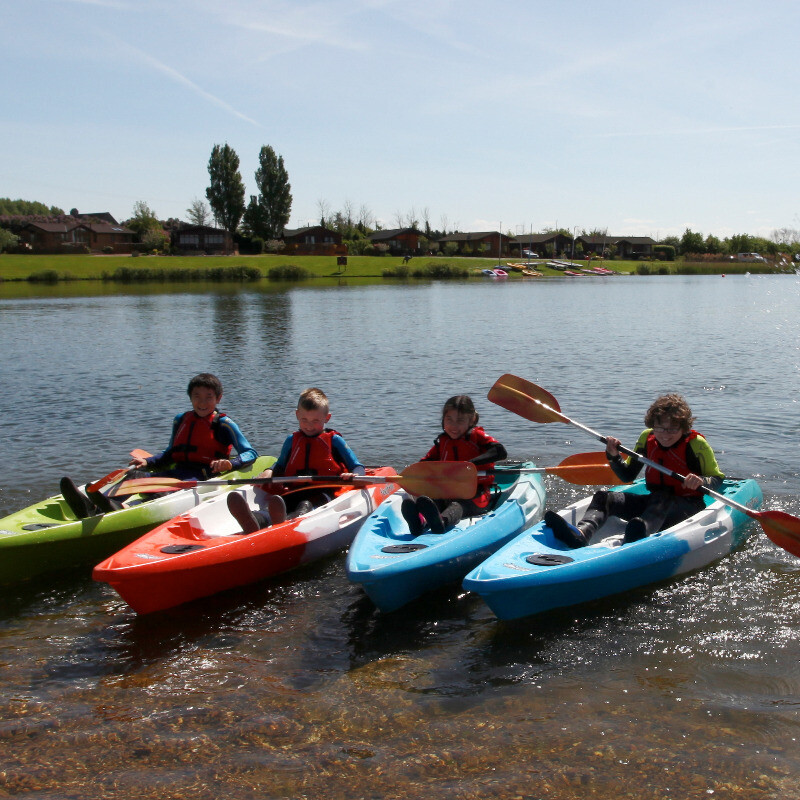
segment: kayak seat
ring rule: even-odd
[[[195,544],[178,544],[174,545],[168,545],[161,548],[161,552],[168,554],[180,554],[202,549],[204,549],[205,545]]]
[[[401,544],[384,546],[381,550],[381,552],[395,554],[409,553],[426,548],[428,545],[417,542],[409,542]]]

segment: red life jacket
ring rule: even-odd
[[[652,432],[647,438],[645,455],[650,460],[660,464],[669,469],[684,476],[696,469],[688,465],[689,442],[698,436],[698,432],[692,430],[670,448],[663,448],[657,441],[655,436]],[[694,490],[686,489],[679,480],[658,471],[648,465],[645,472],[645,478],[648,489],[653,490],[667,488],[679,496],[696,496],[701,493]]]
[[[219,422],[227,415],[216,411],[205,417],[199,417],[193,410],[184,413],[174,437],[170,455],[171,459],[177,463],[187,462],[209,464],[215,460],[229,458],[233,445],[225,445],[216,438],[216,434],[219,430]]]
[[[465,435],[458,439],[453,439],[445,433],[440,434],[435,441],[435,445],[438,449],[438,461],[468,461],[482,454],[486,450],[480,446],[479,442],[486,442],[490,437],[485,433],[483,428],[477,426],[469,429]],[[478,492],[472,501],[476,506],[483,508],[489,504],[490,496],[488,489],[494,482],[493,476],[485,476],[478,479]],[[495,467],[492,462],[479,466],[480,471],[490,471]]]
[[[300,431],[296,431],[292,436],[291,452],[284,472],[284,476],[305,475],[339,475],[346,471],[346,465],[337,459],[332,448],[332,438],[339,433],[332,429],[325,429],[321,434],[312,437],[307,436]]]

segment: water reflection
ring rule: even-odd
[[[0,612],[0,741],[0,793],[161,797],[165,779],[176,796],[386,797],[398,786],[406,797],[646,796],[792,797],[797,769],[799,560],[774,547],[754,522],[751,537],[738,552],[703,571],[604,601],[512,623],[499,623],[478,598],[448,586],[391,615],[378,614],[360,590],[346,582],[343,554],[283,577],[230,592],[160,615],[139,618],[111,591],[80,572],[2,593]],[[504,371],[522,375],[550,389],[569,416],[631,444],[641,429],[644,410],[660,391],[685,392],[726,473],[760,476],[767,507],[800,515],[796,453],[800,284],[793,278],[632,278],[579,282],[385,284],[348,281],[346,286],[134,287],[125,295],[101,286],[0,293],[6,470],[0,477],[0,511],[11,511],[54,491],[62,472],[87,480],[126,462],[129,448],[163,449],[173,414],[187,407],[185,384],[195,371],[216,371],[225,383],[224,406],[262,453],[274,453],[293,426],[296,397],[305,386],[319,385],[332,397],[332,423],[367,462],[402,467],[424,454],[438,432],[441,403],[457,391],[473,394],[484,426],[508,446],[511,456],[553,466],[570,453],[601,449],[599,443],[570,425],[534,425],[487,402],[486,391]],[[589,490],[548,479],[548,505],[561,507]]]

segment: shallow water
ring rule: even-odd
[[[499,623],[479,599],[450,586],[385,617],[344,577],[344,554],[289,575],[152,616],[137,618],[109,587],[91,582],[85,570],[2,592],[0,619],[0,797],[263,798],[614,798],[637,797],[796,798],[800,727],[799,560],[772,545],[755,522],[751,538],[738,552],[699,573],[593,604],[510,623]],[[367,463],[401,467],[420,458],[437,433],[440,405],[452,393],[472,393],[486,428],[502,440],[513,457],[552,466],[571,453],[597,450],[603,445],[572,425],[535,425],[490,404],[484,397],[495,378],[508,371],[551,390],[568,416],[632,446],[649,403],[662,391],[682,390],[729,476],[758,478],[768,507],[800,515],[800,474],[797,463],[800,281],[795,276],[669,277],[276,288],[214,288],[205,293],[160,287],[134,295],[0,295],[5,431],[0,513],[7,513],[55,491],[62,473],[86,481],[123,464],[131,447],[164,448],[172,415],[186,407],[185,384],[196,371],[214,371],[226,384],[225,407],[263,454],[275,453],[292,426],[295,397],[308,385],[322,386],[332,400],[333,424]],[[548,477],[548,505],[561,506],[587,491]]]

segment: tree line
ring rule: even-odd
[[[246,202],[246,189],[240,170],[240,159],[235,150],[226,143],[214,145],[208,162],[209,184],[205,191],[206,202],[196,197],[186,210],[187,220],[193,225],[208,225],[212,222],[230,234],[243,251],[258,252],[275,247],[289,221],[292,204],[291,186],[283,158],[268,144],[261,147],[255,177],[256,191]],[[769,238],[740,233],[723,239],[686,229],[681,237],[667,236],[660,239],[658,244],[674,251],[675,255],[711,258],[742,252],[756,252],[774,257],[779,253],[800,254],[800,230],[784,227],[773,231]],[[341,209],[334,211],[325,199],[317,202],[318,218],[314,223],[339,233],[351,254],[372,253],[374,248],[368,236],[382,228],[368,207],[362,204],[358,209],[347,199]],[[131,218],[122,221],[148,249],[163,250],[170,244],[166,232],[184,223],[174,218],[159,220],[155,211],[144,201],[136,201]],[[446,215],[442,215],[437,226],[432,223],[429,208],[407,212],[395,211],[392,228],[414,228],[432,245],[448,234],[459,232],[459,223],[451,224]],[[29,216],[44,217],[64,216],[63,209],[37,202],[0,198],[0,218]],[[13,233],[3,229],[0,219],[0,252],[15,245]],[[540,233],[550,234],[559,233],[571,239],[575,232],[567,229],[543,229]],[[607,229],[582,230],[580,235],[589,236],[609,235]],[[513,232],[507,231],[505,235],[513,237]]]

